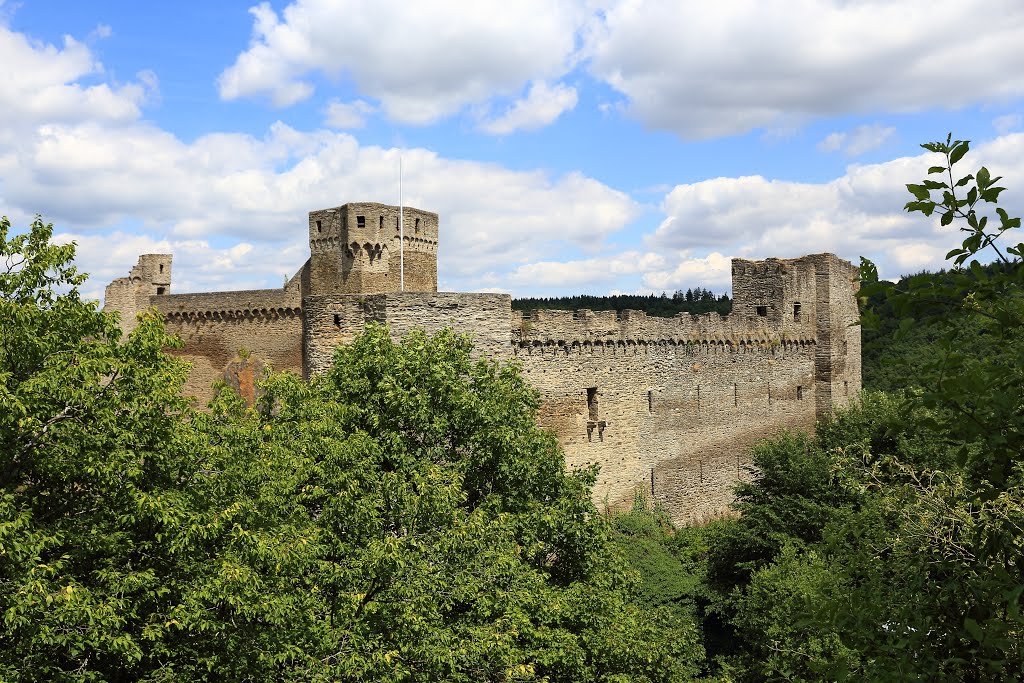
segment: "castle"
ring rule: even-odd
[[[438,214],[374,203],[351,203],[308,214],[310,258],[281,289],[171,294],[171,254],[142,254],[128,277],[114,280],[106,289],[105,309],[119,311],[123,328],[133,329],[137,313],[154,307],[185,345],[175,352],[193,365],[185,390],[203,402],[211,398],[213,381],[225,378],[251,400],[255,363],[308,376],[328,369],[335,346],[351,340],[371,321],[385,323],[397,338],[417,326],[433,332],[447,326],[474,335],[475,353],[519,362],[526,377],[542,393],[541,424],[556,433],[570,466],[601,465],[593,496],[599,505],[629,505],[640,486],[678,521],[701,520],[726,508],[734,481],[746,475],[751,443],[783,428],[812,429],[818,419],[852,399],[861,389],[860,329],[857,325],[857,268],[829,253],[795,259],[732,260],[733,310],[729,316],[680,314],[672,318],[650,317],[641,312],[537,311],[527,314],[513,311],[509,294],[437,292]]]

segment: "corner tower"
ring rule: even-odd
[[[126,334],[136,327],[136,318],[139,313],[147,310],[151,304],[151,297],[170,294],[172,254],[144,254],[139,256],[138,262],[131,270],[129,276],[115,279],[106,287],[104,299],[104,310],[120,312],[122,328]]]
[[[338,207],[309,212],[309,240],[310,248],[309,293],[314,295],[331,294],[370,294],[399,292],[402,278],[399,207],[375,203],[349,203]],[[420,292],[437,292],[437,276],[438,214],[404,206],[404,273],[405,291]]]
[[[857,322],[859,315],[856,298],[859,289],[858,269],[849,262],[827,253],[806,256],[795,259],[767,259],[762,261],[732,260],[733,314],[745,317],[749,325],[775,331],[785,339],[814,339],[814,378],[815,413],[818,420],[825,417],[835,408],[846,404],[861,391],[861,329]]]

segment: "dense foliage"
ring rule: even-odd
[[[175,344],[151,315],[123,339],[114,320],[78,297],[72,247],[51,244],[51,228],[37,219],[27,234],[12,236],[6,218],[0,228],[0,680],[535,681],[850,681],[1024,680],[1024,267],[1024,244],[1001,246],[1021,223],[1000,208],[991,222],[976,212],[1003,191],[985,168],[957,179],[952,173],[969,144],[951,139],[925,146],[944,159],[928,173],[944,178],[911,185],[910,210],[962,222],[966,236],[946,272],[882,283],[870,262],[862,262],[863,321],[870,341],[864,375],[879,387],[808,435],[787,432],[753,449],[754,479],[737,487],[736,513],[699,528],[678,529],[640,494],[632,511],[608,518],[589,502],[594,471],[567,472],[557,443],[534,424],[538,398],[515,368],[472,359],[469,340],[451,333],[411,335],[397,343],[379,326],[337,351],[332,371],[307,383],[290,374],[267,376],[253,408],[225,388],[205,411],[196,411],[179,396],[187,368],[164,351]]]
[[[587,295],[556,297],[521,298],[512,300],[513,310],[525,311],[553,309],[558,310],[569,310],[586,309],[597,311],[614,310],[620,312],[627,309],[643,311],[652,316],[671,317],[681,313],[701,314],[706,313],[730,314],[733,302],[727,294],[716,295],[709,290],[698,287],[676,292],[670,297],[665,294],[655,295],[624,294],[603,296]]]
[[[223,390],[206,411],[195,411],[179,396],[187,367],[163,351],[174,344],[152,315],[124,340],[114,320],[77,295],[82,278],[71,264],[73,247],[50,244],[51,228],[37,219],[26,234],[10,237],[6,218],[0,229],[0,486],[0,680],[70,680],[676,681],[690,678],[703,654],[694,620],[666,608],[645,608],[632,599],[638,579],[611,541],[609,525],[589,500],[593,471],[567,472],[557,443],[535,425],[538,398],[515,368],[471,360],[469,341],[452,333],[414,334],[395,344],[384,328],[371,328],[350,346],[338,350],[333,371],[307,384],[291,374],[267,377],[259,406],[248,409],[232,391]]]
[[[869,680],[873,681],[1024,680],[1024,436],[1021,429],[1024,418],[1024,244],[1000,245],[1021,223],[997,208],[995,221],[978,215],[982,202],[995,203],[1002,189],[986,169],[956,179],[952,170],[968,149],[968,142],[948,140],[924,146],[944,159],[928,172],[945,178],[907,186],[914,197],[906,210],[941,214],[943,225],[962,220],[963,244],[949,253],[953,268],[938,275],[921,274],[893,283],[879,282],[871,262],[862,262],[863,322],[875,340],[890,340],[865,357],[866,373],[891,393],[865,392],[858,404],[818,427],[815,437],[787,433],[754,448],[756,479],[737,488],[737,516],[701,528],[667,532],[658,539],[699,582],[688,595],[703,626],[709,657],[706,671],[739,681]],[[985,267],[977,259],[987,255],[996,261]]]

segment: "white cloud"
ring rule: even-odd
[[[895,127],[884,127],[878,123],[858,126],[852,132],[833,132],[818,144],[819,151],[832,152],[842,150],[847,157],[854,157],[881,146],[896,133]]]
[[[624,275],[636,275],[665,267],[666,262],[663,256],[649,252],[626,251],[618,254],[586,259],[563,261],[537,261],[522,265],[513,270],[504,280],[517,289],[540,289],[549,288],[562,291],[603,291],[617,282]]]
[[[1019,114],[1009,114],[1000,116],[993,120],[993,126],[1000,135],[1004,135],[1012,131],[1019,129],[1024,122],[1024,118]]]
[[[713,249],[722,253],[749,258],[794,257],[808,253],[830,251],[855,261],[862,255],[875,259],[884,277],[895,277],[918,269],[942,267],[944,254],[962,239],[955,226],[941,227],[936,219],[903,212],[903,206],[910,198],[904,184],[919,181],[938,160],[934,155],[924,154],[872,165],[851,165],[844,176],[823,184],[768,180],[760,176],[714,179],[677,186],[666,196],[662,207],[667,217],[648,238],[648,245],[660,253],[698,254]],[[960,162],[963,173],[974,170],[983,163],[996,175],[1024,178],[1024,133],[1017,133],[979,145]],[[1021,215],[1024,205],[1020,188],[1012,188],[1000,197],[1000,204],[1012,215]],[[981,205],[981,210],[991,212],[990,205]],[[648,278],[657,288],[657,280]]]
[[[468,105],[485,102],[496,95],[512,95],[531,80],[557,78],[572,66],[578,32],[587,17],[582,7],[571,0],[526,0],[510,3],[499,0],[483,0],[471,3],[449,0],[414,4],[397,0],[297,0],[283,9],[280,17],[266,1],[250,10],[254,17],[252,44],[219,77],[220,95],[226,99],[268,94],[277,106],[287,106],[310,96],[315,91],[310,79],[317,72],[333,79],[350,78],[364,95],[378,101],[389,118],[408,124],[427,124],[454,113]]]
[[[886,2],[851,2],[847,0],[791,0],[786,3],[745,0],[707,4],[648,0],[619,0],[591,25],[586,48],[590,71],[630,99],[629,112],[650,127],[673,131],[684,138],[697,139],[743,133],[758,128],[771,128],[792,117],[884,110],[909,111],[938,107],[957,107],[981,100],[1024,95],[1024,53],[1018,48],[1024,25],[1024,6],[1017,0],[938,0],[924,5],[917,0],[890,0]]]
[[[367,116],[375,112],[376,108],[362,100],[357,100],[347,103],[340,102],[335,100],[328,104],[325,117],[325,124],[330,127],[341,129],[351,129],[364,127]]]
[[[440,257],[442,273],[460,289],[480,273],[504,270],[514,263],[555,256],[569,247],[591,250],[638,215],[640,208],[628,195],[576,172],[558,176],[539,171],[513,171],[496,164],[445,158],[421,147],[402,150],[360,145],[354,137],[334,130],[300,131],[278,122],[261,137],[235,133],[209,133],[188,143],[139,117],[140,95],[155,81],[145,74],[136,85],[115,90],[104,85],[82,88],[75,79],[103,74],[88,48],[68,38],[63,49],[31,42],[0,28],[0,53],[8,58],[5,63],[32,70],[35,79],[0,80],[0,96],[10,104],[4,133],[0,135],[0,203],[12,218],[26,218],[39,211],[65,233],[80,237],[83,269],[107,276],[125,274],[135,256],[111,267],[111,259],[164,245],[187,254],[176,261],[176,290],[279,285],[279,273],[295,271],[305,259],[305,220],[307,211],[362,200],[397,203],[399,153],[404,157],[406,203],[440,212],[444,233]],[[60,105],[42,104],[28,96],[35,92],[53,92]],[[238,242],[251,246],[239,251]]]
[[[532,84],[526,98],[518,100],[503,114],[493,119],[481,123],[480,128],[485,132],[496,135],[507,135],[518,130],[534,130],[551,124],[563,113],[572,109],[576,106],[578,98],[576,89],[559,83],[553,87],[542,82]]]

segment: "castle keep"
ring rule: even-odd
[[[861,389],[860,327],[856,326],[856,268],[832,254],[815,254],[797,259],[732,260],[733,310],[729,316],[680,314],[672,318],[650,317],[641,312],[537,311],[527,314],[512,311],[509,294],[437,293],[438,214],[404,207],[404,230],[400,230],[398,207],[372,203],[352,203],[309,213],[310,258],[281,289],[171,294],[171,254],[142,255],[128,277],[115,280],[106,289],[105,309],[119,311],[124,329],[133,329],[137,313],[153,307],[163,315],[168,330],[185,343],[176,353],[193,364],[186,391],[204,402],[211,397],[213,381],[223,378],[252,399],[254,367],[265,365],[310,376],[328,369],[335,345],[349,341],[371,321],[387,324],[396,338],[418,326],[432,333],[446,326],[474,335],[476,352],[502,360],[516,360],[543,398],[540,421],[557,435],[571,467],[597,463],[602,467],[593,495],[600,506],[629,504],[638,486],[664,505],[676,521],[700,520],[727,506],[735,480],[746,475],[747,448],[756,440],[784,428],[812,429],[817,420],[853,398]],[[404,238],[404,291],[400,291],[400,239]]]

